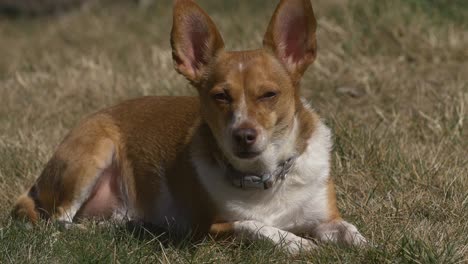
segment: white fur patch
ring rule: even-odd
[[[248,120],[248,112],[247,105],[246,101],[245,94],[242,94],[242,96],[240,99],[239,104],[237,108],[237,111],[234,112],[234,116],[232,124],[230,126],[229,130],[235,129],[237,127]]]
[[[244,69],[244,66],[242,62],[241,61],[238,65],[238,68],[241,73]]]

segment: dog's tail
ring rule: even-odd
[[[11,213],[12,217],[16,219],[29,222],[33,224],[35,224],[39,221],[40,217],[39,211],[37,209],[37,205],[35,200],[31,195],[31,191],[21,195],[17,200],[15,205]]]

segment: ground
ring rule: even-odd
[[[368,248],[346,248],[326,244],[314,251],[291,257],[266,242],[251,243],[238,241],[213,242],[210,238],[194,245],[188,239],[177,244],[148,233],[142,236],[118,226],[89,226],[88,230],[61,231],[57,226],[43,224],[33,231],[10,219],[9,212],[17,196],[31,184],[67,132],[83,116],[126,99],[147,95],[192,95],[196,92],[173,70],[169,40],[172,1],[157,1],[143,8],[130,1],[93,1],[79,8],[55,15],[27,17],[0,17],[0,200],[0,263],[160,262],[165,263],[263,263],[308,262],[323,263],[468,263],[468,3],[464,0],[396,0],[390,1],[368,0],[313,0],[318,23],[318,58],[302,80],[302,93],[334,131],[334,142],[332,174],[337,184],[338,205],[344,217],[354,223],[372,243]],[[199,0],[200,4],[211,14],[223,35],[229,49],[259,48],[262,37],[277,1],[235,1]]]

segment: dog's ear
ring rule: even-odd
[[[174,6],[173,19],[173,23],[171,35],[171,39],[172,53],[175,69],[193,83],[197,84],[203,77],[207,66],[219,50],[223,49],[224,43],[222,38],[214,23],[208,15],[192,0],[176,0]]]
[[[309,65],[315,60],[317,48],[316,41],[316,20],[314,16],[313,9],[310,0],[281,0],[276,9],[267,29],[263,42],[264,48],[271,50],[283,64],[291,76],[294,83],[298,82]]]

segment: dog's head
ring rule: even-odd
[[[310,0],[281,0],[269,24],[263,40],[263,48],[258,50],[229,52],[224,50],[224,42],[213,21],[193,0],[177,0],[175,4],[171,40],[174,61],[176,70],[187,78],[199,91],[202,116],[209,126],[224,154],[230,159],[251,160],[261,156],[271,146],[277,143],[294,128],[295,113],[301,105],[299,97],[299,81],[306,69],[316,58],[316,22]]]

